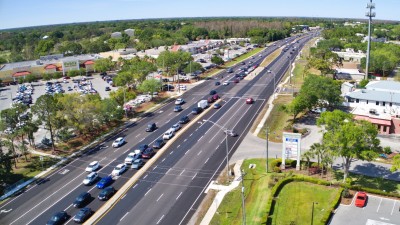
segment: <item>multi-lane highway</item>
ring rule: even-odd
[[[71,217],[67,224],[73,223],[72,218],[78,211],[71,204],[81,192],[89,192],[94,199],[87,205],[95,211],[104,204],[96,198],[100,190],[94,186],[85,186],[81,183],[87,174],[84,169],[92,161],[100,161],[101,167],[98,171],[100,177],[108,176],[116,165],[123,162],[127,154],[141,144],[151,144],[158,138],[184,115],[188,115],[192,119],[199,116],[211,122],[194,123],[172,143],[164,153],[126,194],[104,215],[96,223],[101,224],[186,224],[198,206],[204,196],[204,191],[211,180],[215,179],[224,168],[226,157],[225,135],[215,123],[236,131],[239,137],[228,137],[228,151],[231,156],[266,102],[273,92],[274,80],[278,83],[299,49],[310,38],[307,36],[302,38],[298,44],[290,44],[294,39],[288,39],[287,45],[295,45],[297,50],[292,54],[284,52],[266,68],[251,80],[242,80],[236,84],[231,82],[228,86],[215,86],[215,80],[207,81],[193,88],[182,95],[186,102],[183,106],[184,110],[178,113],[173,111],[174,104],[172,100],[154,112],[148,114],[135,123],[127,124],[126,128],[119,134],[96,147],[89,152],[49,175],[44,183],[32,186],[20,195],[11,199],[0,207],[0,224],[45,224],[52,214],[58,211],[65,210]],[[210,90],[216,90],[222,98],[222,107],[196,116],[189,114],[198,101],[209,97]],[[119,177],[115,177],[112,186],[119,190],[124,184],[137,171],[130,169]],[[268,48],[251,60],[255,63],[259,63],[269,54],[281,45],[286,44],[284,40]],[[112,148],[111,143],[119,136],[124,136],[128,143],[118,148]],[[224,72],[219,81],[232,81],[234,75],[241,65],[233,66],[235,73],[229,74]],[[150,133],[145,132],[146,125],[151,122],[156,122],[158,129]],[[247,97],[255,98],[255,103],[249,105],[244,102]],[[266,73],[270,69],[275,73]]]

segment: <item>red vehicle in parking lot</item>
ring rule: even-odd
[[[355,203],[355,206],[360,207],[361,207],[361,208],[365,206],[368,196],[367,195],[365,192],[357,192]]]

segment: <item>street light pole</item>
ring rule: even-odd
[[[267,125],[266,132],[266,173],[268,173],[268,168],[269,164],[268,166],[269,151],[269,129]]]
[[[312,214],[311,225],[313,225],[314,211],[314,204],[318,204],[318,202],[312,202]]]
[[[275,97],[276,83],[276,79],[275,81],[276,77],[275,79],[276,73],[270,70],[268,70],[268,73],[272,74],[274,79],[274,86],[273,84],[274,88],[273,93],[274,99]]]
[[[246,214],[245,205],[244,190],[245,190],[244,183],[244,178],[245,174],[242,169],[241,172],[241,187],[242,185],[241,189],[242,203],[242,224],[245,225],[246,223]]]

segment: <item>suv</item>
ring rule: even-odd
[[[73,205],[75,208],[79,208],[81,207],[90,201],[92,198],[90,194],[91,193],[85,192],[84,192],[80,194],[75,200],[73,204]]]
[[[137,149],[135,151],[136,154],[139,154],[140,152],[140,154],[146,149],[149,147],[147,144],[142,144],[140,145],[139,145]]]
[[[162,148],[165,144],[165,141],[162,139],[156,139],[158,140],[154,141],[153,148],[158,149]]]
[[[155,123],[152,123],[148,124],[148,125],[146,129],[146,132],[152,132],[157,129],[157,127]]]
[[[201,113],[203,110],[203,109],[199,107],[195,107],[194,109],[193,107],[192,114],[196,115]]]
[[[133,152],[131,152],[131,154],[130,152],[126,158],[125,157],[124,163],[127,164],[132,164],[133,161],[141,157],[141,155]]]
[[[83,184],[85,185],[89,185],[95,182],[98,178],[98,174],[95,172],[91,172],[91,173],[87,175],[85,179],[83,180]]]
[[[189,118],[188,116],[184,116],[180,118],[179,122],[180,124],[184,124],[188,123],[190,119]]]
[[[168,130],[164,133],[163,138],[164,140],[168,140],[172,138],[174,135],[174,131],[171,129]]]
[[[115,194],[116,190],[111,186],[108,187],[104,189],[99,193],[98,198],[100,200],[107,200],[112,196]]]

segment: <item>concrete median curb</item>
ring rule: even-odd
[[[97,210],[83,225],[95,224],[99,222],[99,220],[103,218],[116,204],[128,191],[139,179],[143,174],[147,172],[150,167],[155,163],[174,142],[182,134],[205,115],[208,112],[213,108],[210,105],[205,111],[193,119],[176,134],[173,138],[169,140],[164,147],[157,151],[156,155],[152,158],[136,173],[118,190],[116,194]],[[221,101],[220,98],[216,103]]]

